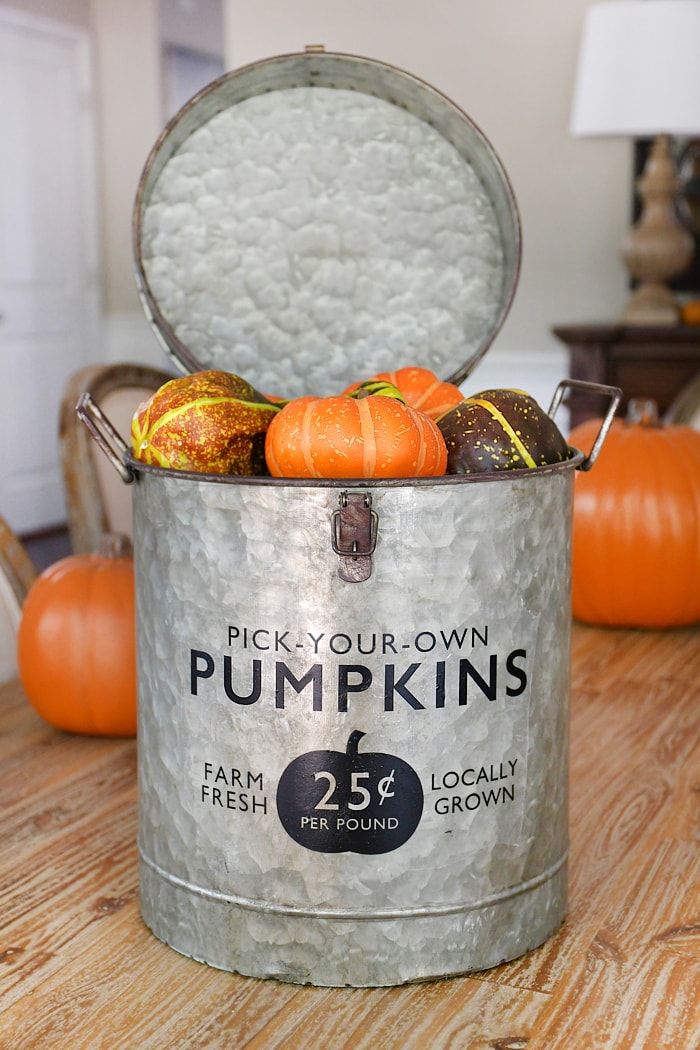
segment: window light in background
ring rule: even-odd
[[[671,159],[670,136],[700,136],[700,0],[614,0],[593,5],[585,15],[570,128],[574,137],[618,136],[654,139],[645,169],[636,185],[643,204],[640,218],[623,240],[622,256],[632,277],[639,281],[620,318],[627,324],[674,324],[679,320],[679,309],[667,282],[685,271],[693,259],[694,240],[678,219],[673,202],[679,186]]]

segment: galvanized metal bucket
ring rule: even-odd
[[[390,985],[489,967],[541,944],[563,919],[566,905],[571,505],[575,470],[591,466],[606,429],[587,458],[581,451],[555,466],[478,476],[360,481],[221,477],[150,468],[138,462],[98,407],[86,398],[78,411],[134,492],[139,698],[139,836],[142,917],[158,937],[186,955],[243,974],[324,985]],[[192,216],[172,198],[191,192],[181,166],[171,181],[164,172],[207,115],[235,107],[253,91],[286,91],[291,81],[342,92],[343,128],[349,95],[361,96],[367,85],[390,107],[449,132],[462,164],[480,169],[480,193],[494,202],[487,241],[500,241],[497,288],[486,327],[475,335],[468,363],[450,368],[452,377],[468,374],[501,321],[517,276],[519,237],[508,183],[479,131],[444,98],[408,75],[361,59],[313,54],[273,60],[218,82],[170,125],[148,161],[136,209],[136,244],[142,246],[152,207],[166,218],[164,240],[149,232],[149,261],[138,261],[143,296],[160,336],[185,367],[234,367],[252,346],[259,359],[241,373],[265,389],[278,373],[266,363],[264,325],[246,326],[236,308],[225,318],[233,343],[226,358],[215,303],[212,324],[198,327],[192,350],[187,316],[202,312],[208,289],[196,263],[187,296],[158,294],[158,247],[168,243],[172,207],[185,226]],[[339,366],[327,381],[334,390],[376,368],[382,347],[363,338],[347,314]],[[302,393],[308,360],[291,356],[288,391]],[[465,270],[454,277],[462,310],[471,299]],[[454,350],[449,332],[435,343],[445,367]],[[420,308],[403,330],[418,338]],[[411,309],[406,290],[392,322]],[[202,236],[201,263],[218,226]],[[371,259],[356,258],[357,280]],[[165,177],[156,205],[153,188]]]
[[[485,968],[519,955],[543,942],[563,920],[566,904],[571,503],[575,471],[588,463],[580,451],[559,465],[486,477],[454,477],[408,482],[307,482],[205,477],[140,466],[114,445],[124,467],[134,474],[138,638],[141,903],[143,917],[158,937],[188,956],[241,973],[323,985],[383,985]],[[372,514],[372,542],[364,551],[345,544],[344,532]],[[95,426],[95,405],[83,404],[82,411]]]

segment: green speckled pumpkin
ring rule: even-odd
[[[219,474],[246,475],[268,474],[264,454],[265,435],[270,422],[280,411],[281,404],[271,402],[238,375],[216,370],[205,370],[170,380],[140,404],[133,416],[131,430],[132,448],[135,458],[145,463],[167,468]]]
[[[570,451],[566,441],[552,419],[531,396],[522,391],[511,389],[490,389],[468,397],[437,421],[446,443],[448,454],[447,474],[466,474],[528,468],[557,463],[569,458]]]

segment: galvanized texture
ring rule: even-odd
[[[419,363],[455,382],[461,382],[487,350],[511,305],[520,265],[520,228],[515,200],[505,172],[492,147],[472,120],[440,92],[402,70],[352,55],[308,53],[272,58],[226,75],[196,96],[166,128],[150,155],[140,183],[134,215],[134,245],[140,294],[159,339],[184,371],[221,367],[238,371],[262,391],[283,396],[335,393],[360,377]]]
[[[563,919],[566,902],[568,710],[571,498],[577,457],[565,464],[488,480],[456,479],[433,483],[297,484],[198,481],[155,470],[140,471],[135,486],[135,540],[138,613],[140,838],[143,918],[158,936],[185,954],[229,970],[313,984],[385,985],[488,967],[540,944]],[[379,524],[370,580],[344,583],[333,546],[333,519],[344,493],[370,493]]]

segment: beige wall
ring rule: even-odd
[[[131,241],[131,220],[134,198],[145,160],[161,128],[160,40],[157,1],[151,0],[92,0],[92,17],[95,41],[100,153],[99,162],[103,206],[101,217],[103,250],[104,304],[107,314],[128,313],[139,309],[135,288]]]
[[[221,0],[159,0],[159,8],[162,39],[164,43],[200,52],[220,56],[222,47],[221,22],[222,10]]]
[[[629,210],[630,146],[623,142],[573,141],[567,130],[582,14],[591,0],[419,0],[357,0],[339,5],[323,0],[224,0],[226,55],[230,67],[272,55],[301,50],[308,44],[323,43],[328,50],[346,51],[389,62],[429,81],[463,108],[489,138],[509,173],[521,211],[524,243],[521,277],[515,303],[491,353],[534,359],[549,353],[553,364],[560,346],[549,334],[551,324],[614,318],[625,300],[625,275],[617,253]],[[557,369],[566,364],[557,356]]]
[[[15,8],[27,14],[68,22],[72,24],[87,27],[90,22],[90,12],[91,4],[90,0],[2,0],[3,6]]]

